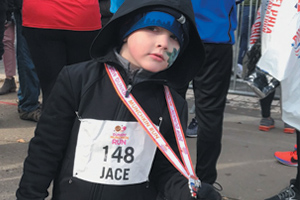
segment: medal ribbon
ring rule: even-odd
[[[105,64],[106,70],[115,89],[120,98],[137,120],[142,126],[147,133],[155,143],[160,150],[179,172],[187,178],[188,180],[192,178],[198,181],[198,179],[195,175],[190,156],[186,143],[183,131],[179,119],[178,114],[173,101],[169,88],[166,86],[164,86],[166,98],[170,115],[178,146],[184,166],[167,142],[154,124],[138,103],[135,99],[131,93],[128,97],[125,97],[126,91],[126,86],[121,76],[117,70],[113,67]]]
[[[168,107],[171,119],[173,125],[173,129],[175,133],[177,143],[180,153],[182,159],[184,163],[185,168],[189,175],[192,176],[196,177],[192,164],[192,163],[189,152],[184,135],[180,121],[178,115],[177,110],[174,103],[172,96],[168,87],[164,85],[164,89]]]

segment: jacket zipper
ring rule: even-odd
[[[159,132],[161,130],[161,126],[163,119],[162,117],[159,117]]]
[[[127,90],[125,96],[127,98],[131,92],[132,90],[132,84],[130,84],[127,86]]]

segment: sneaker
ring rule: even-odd
[[[28,120],[38,122],[40,118],[41,114],[41,109],[39,106],[36,110],[29,112],[23,111],[20,109],[18,109],[19,115],[19,117],[23,120]]]
[[[284,123],[284,128],[283,132],[286,133],[293,134],[295,132],[295,128],[286,123]]]
[[[197,137],[198,122],[197,122],[196,118],[193,118],[189,125],[188,126],[187,130],[186,131],[186,136],[189,137]]]
[[[300,194],[298,190],[294,187],[294,183],[292,183],[296,180],[292,179],[294,180],[291,180],[291,182],[290,186],[281,191],[280,193],[270,198],[264,200],[299,200],[300,198]]]
[[[278,151],[274,153],[275,158],[281,163],[288,166],[296,167],[298,166],[298,162],[297,149],[293,150],[295,151],[280,152]]]
[[[4,83],[0,89],[0,95],[2,95],[7,94],[12,92],[16,92],[16,85],[14,77],[11,78],[13,79],[10,79],[6,78],[4,82]]]
[[[259,129],[259,130],[264,131],[271,131],[269,130],[275,127],[274,125],[275,123],[273,118],[269,117],[270,118],[262,118],[260,122]]]

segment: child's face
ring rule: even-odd
[[[142,68],[148,71],[154,72],[158,72],[166,69],[169,65],[169,63],[172,64],[178,53],[180,46],[178,41],[174,34],[164,28],[155,26],[156,27],[148,27],[140,29],[134,32],[124,39],[128,41],[123,44],[120,54],[131,63],[132,68]]]

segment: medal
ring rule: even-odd
[[[191,195],[193,198],[197,198],[197,194],[198,190],[201,186],[201,182],[200,181],[197,177],[191,176],[190,176],[188,180],[188,184],[190,189]]]

